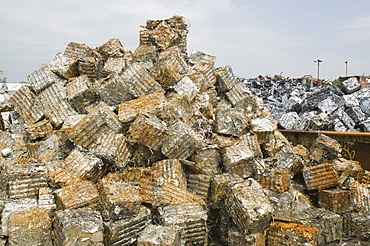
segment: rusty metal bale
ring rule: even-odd
[[[193,156],[196,167],[200,169],[202,173],[209,175],[213,175],[221,173],[220,165],[221,161],[221,154],[219,150],[216,145],[208,145],[210,146],[205,146],[204,148],[196,150]]]
[[[63,134],[58,134],[58,132],[53,132],[43,141],[39,141],[32,143],[26,143],[27,152],[30,157],[35,158],[44,162],[52,161],[57,160],[63,160],[68,154],[70,150],[68,141],[64,138]]]
[[[255,180],[250,178],[242,182],[231,184],[226,195],[226,208],[229,214],[238,228],[241,232],[247,234],[259,232],[265,230],[271,223],[274,210],[273,206],[269,200],[269,198],[264,192],[261,185]]]
[[[158,116],[164,113],[164,109],[167,103],[167,99],[163,93],[153,93],[119,104],[118,107],[118,119],[124,124],[133,122],[140,113],[145,113],[152,114]]]
[[[130,126],[129,131],[130,137],[130,141],[144,145],[149,148],[156,151],[160,150],[163,144],[165,137],[168,133],[168,129],[165,123],[160,120],[156,117],[152,115],[148,114],[140,114],[136,119]]]
[[[110,75],[117,76],[122,73],[126,66],[126,62],[124,58],[120,57],[109,57],[105,63],[101,71],[101,76],[103,77],[112,76]]]
[[[227,241],[229,246],[238,246],[242,245],[247,246],[265,246],[266,242],[266,235],[265,231],[263,232],[259,232],[247,235],[244,234],[239,231],[236,227],[233,227],[228,230],[227,234],[228,236]]]
[[[187,187],[187,181],[185,173],[182,165],[180,161],[176,159],[165,159],[152,164],[152,176],[156,179],[161,183],[169,183],[177,186],[182,189],[186,189]]]
[[[43,138],[45,137],[54,130],[49,120],[45,119],[32,124],[27,124],[25,127],[25,133],[26,131],[30,140],[35,140],[39,138]]]
[[[91,181],[83,180],[77,181],[67,186],[61,188],[54,191],[57,205],[58,209],[63,210],[82,208],[86,207],[90,208],[95,209],[99,208],[100,204],[100,196],[97,187]]]
[[[74,42],[70,42],[65,49],[64,53],[62,54],[73,59],[79,59],[85,57],[94,57],[94,53],[95,54],[92,48],[91,48],[85,44],[78,43]]]
[[[235,174],[229,173],[225,173],[221,174],[215,175],[212,178],[210,185],[209,196],[209,202],[213,209],[214,208],[220,208],[224,207],[224,203],[226,195],[228,191],[228,187],[232,186],[233,183],[237,183],[242,181],[243,179],[239,176]]]
[[[355,238],[357,238],[368,241],[370,238],[370,216],[368,213],[358,212],[349,212],[351,213],[346,213],[342,215],[343,217],[343,234],[348,237]]]
[[[44,65],[39,69],[27,75],[27,78],[30,84],[30,87],[37,93],[54,83],[57,79],[58,76],[52,72],[51,67],[50,65]]]
[[[10,214],[8,218],[8,234],[9,236],[7,245],[22,245],[26,246],[37,245],[53,246],[52,236],[51,232],[52,228],[52,221],[49,215],[48,210],[39,208],[29,210],[17,211]]]
[[[265,169],[261,176],[260,182],[263,188],[269,189],[272,190],[279,192],[284,192],[289,190],[291,185],[291,179],[292,175],[289,170],[282,170],[271,168],[267,168],[269,169]]]
[[[189,191],[194,193],[202,197],[204,201],[208,201],[209,190],[210,186],[210,182],[212,177],[211,175],[201,174],[188,174],[187,177],[187,188]]]
[[[339,185],[338,184],[339,178],[337,173],[333,167],[329,164],[323,163],[325,164],[322,164],[310,167],[305,167],[303,170],[303,175],[305,182],[306,185],[309,190],[319,189],[323,189],[335,186]]]
[[[169,158],[174,159],[187,159],[193,154],[196,149],[201,148],[203,144],[201,135],[197,133],[188,125],[181,121],[178,121],[168,127],[170,133],[166,137],[161,149],[162,153]]]
[[[173,86],[173,89],[180,95],[184,95],[188,96],[189,100],[193,100],[196,95],[200,92],[200,90],[190,77],[186,76],[185,76]]]
[[[84,58],[80,58],[77,60],[78,72],[80,76],[86,76],[90,81],[94,82],[102,76],[102,69],[104,64],[104,60],[102,58],[90,57],[82,57]]]
[[[362,184],[352,178],[349,178],[345,184],[350,189],[351,193],[351,203],[353,207],[354,211],[370,213],[370,189],[367,184]]]
[[[146,208],[145,206],[141,206],[138,214],[125,219],[104,222],[104,245],[117,246],[125,246],[131,245],[136,242],[139,237],[141,233],[147,226],[151,221],[151,214],[150,209]]]
[[[30,87],[26,85],[23,85],[20,89],[11,96],[9,100],[10,103],[14,108],[21,116],[26,123],[28,123],[32,124],[40,120],[41,120],[44,115],[44,113],[40,106],[39,101],[38,101],[36,96],[32,91]]]
[[[47,187],[49,180],[47,170],[45,165],[41,163],[35,162],[29,162],[24,164],[15,164],[6,166],[3,174],[7,181],[7,185],[9,198],[14,199],[33,198],[37,198],[38,194],[38,190],[41,188]]]
[[[135,98],[154,93],[165,93],[165,92],[161,85],[153,79],[147,70],[142,64],[138,63],[133,63],[119,76],[125,85],[127,91]]]
[[[99,98],[109,106],[114,106],[116,107],[117,105],[133,99],[132,95],[128,90],[122,79],[119,77],[110,77],[99,80],[97,84],[96,82],[95,88],[95,91]]]
[[[319,190],[319,203],[320,207],[327,209],[335,213],[339,214],[348,212],[352,211],[351,197],[351,193],[349,190],[345,190],[340,188],[333,188],[335,189],[331,189]]]
[[[92,245],[103,246],[103,236],[104,230],[103,225],[103,221],[100,214],[96,211],[86,208],[84,209],[75,209],[69,210],[69,209],[57,211],[55,214],[53,224],[55,239],[55,245],[59,246],[66,245]]]
[[[140,209],[141,204],[141,200],[138,188],[128,182],[108,180],[102,180],[100,186],[99,184],[99,189],[101,197],[102,211],[102,215],[104,220],[117,220],[135,216],[137,215]]]
[[[38,96],[39,105],[42,105],[42,110],[45,115],[56,128],[60,128],[64,121],[66,117],[77,113],[73,106],[70,103],[67,98],[67,89],[58,83],[55,83],[41,91]]]
[[[55,57],[53,61],[51,62],[50,67],[51,71],[61,77],[68,79],[79,75],[79,73],[77,65],[77,60],[64,55],[60,53],[55,56]]]
[[[285,245],[318,245],[318,232],[317,228],[300,224],[293,223],[277,222],[272,223],[267,231],[267,244],[274,246],[287,244]]]
[[[119,39],[116,38],[112,38],[105,43],[99,47],[97,49],[99,53],[108,58],[109,57],[123,57],[127,51],[123,46]]]
[[[93,85],[90,81],[88,77],[85,75],[84,76],[80,76],[73,78],[71,78],[66,86],[68,101],[76,108],[78,112],[82,114],[86,114],[87,113],[85,107],[97,100],[94,90]]]
[[[133,54],[134,62],[140,62],[149,63],[153,64],[154,60],[157,56],[157,49],[154,45],[140,44],[135,50]]]
[[[109,163],[113,163],[116,167],[121,168],[125,168],[130,159],[132,155],[132,147],[127,140],[127,139],[123,134],[113,133],[101,133],[96,136],[96,140],[91,150],[92,153],[103,160],[105,162]]]
[[[180,237],[180,233],[178,228],[174,226],[169,226],[153,225],[149,224],[142,232],[137,240],[137,246],[180,246],[182,242],[181,243]]]
[[[189,68],[188,75],[200,89],[200,91],[205,91],[209,88],[214,87],[217,81],[217,78],[213,72],[214,70],[214,66],[208,63],[198,62]]]
[[[171,205],[160,207],[158,209],[158,219],[162,225],[167,226],[178,226],[181,228],[180,235],[181,239],[185,241],[185,245],[207,245],[208,241],[207,217],[207,211],[200,205],[196,203],[184,203],[177,205]]]
[[[49,211],[53,211],[56,210],[57,206],[56,208],[55,198],[53,193],[53,189],[49,187],[42,187],[44,188],[40,188],[38,192],[38,207],[41,208],[45,209]]]

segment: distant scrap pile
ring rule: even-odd
[[[263,107],[263,101],[233,76],[230,67],[213,68],[215,57],[201,52],[186,53],[187,26],[183,19],[176,16],[165,20],[149,21],[140,34],[140,45],[133,53],[123,48],[119,40],[113,39],[94,49],[79,43],[69,43],[63,54],[57,54],[54,60],[28,76],[30,84],[23,86],[9,98],[5,89],[0,91],[0,107],[3,117],[0,134],[0,203],[2,235],[0,242],[4,245],[57,245],[139,246],[226,245],[337,245],[346,241],[358,242],[370,238],[370,172],[362,169],[358,162],[341,158],[342,148],[338,142],[322,134],[308,147],[292,145],[277,129],[277,123]]]
[[[306,130],[319,131],[323,130],[344,132],[353,131],[370,132],[370,88],[361,89],[361,85],[355,78],[351,78],[343,82],[341,88],[333,85],[328,85],[310,88],[294,80],[288,79],[278,76],[274,78],[267,78],[260,76],[258,78],[254,78],[244,81],[247,87],[256,95],[263,99],[266,109],[270,111],[279,124],[282,129]]]

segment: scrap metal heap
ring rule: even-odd
[[[355,78],[350,78],[342,82],[341,88],[335,85],[324,85],[311,88],[302,84],[298,81],[280,76],[268,77],[258,76],[260,77],[244,80],[245,85],[256,95],[262,98],[266,108],[274,117],[278,122],[279,128],[293,130],[305,130],[319,131],[324,130],[345,132],[349,131],[354,132],[370,132],[370,88],[361,88],[361,83]]]
[[[233,76],[229,66],[214,69],[215,57],[198,51],[186,54],[187,25],[183,17],[175,16],[165,20],[148,21],[140,35],[140,46],[133,52],[126,50],[116,38],[94,49],[80,43],[69,43],[63,54],[58,54],[52,62],[29,75],[29,85],[25,85],[1,105],[2,127],[0,134],[1,165],[0,182],[0,204],[2,232],[1,243],[11,245],[202,245],[337,245],[346,241],[358,242],[370,240],[370,174],[362,169],[358,162],[346,160],[341,155],[342,148],[338,142],[322,134],[307,148],[300,145],[294,146],[277,130],[277,123],[269,112],[265,110],[263,101]]]

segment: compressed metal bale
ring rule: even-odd
[[[229,91],[236,85],[237,81],[235,77],[233,76],[231,67],[230,66],[226,66],[224,67],[220,67],[214,70],[213,72],[217,79],[217,87],[220,92],[225,92]]]
[[[24,164],[15,164],[6,166],[3,175],[7,180],[7,185],[9,198],[13,199],[32,198],[36,198],[38,194],[38,189],[48,186],[49,179],[46,167],[44,164],[35,162],[28,162]]]
[[[40,92],[37,99],[42,106],[42,110],[46,116],[55,127],[59,128],[63,123],[66,117],[70,115],[77,114],[77,113],[73,106],[69,102],[67,98],[67,92],[65,87],[62,87],[59,83],[55,83]]]
[[[39,138],[43,138],[45,137],[54,130],[49,120],[45,119],[32,124],[27,124],[24,129],[27,133],[30,140],[35,140]]]
[[[53,246],[52,235],[51,231],[52,229],[52,221],[49,215],[48,210],[41,208],[36,208],[36,209],[16,211],[10,214],[8,218],[8,233],[9,237],[7,246],[16,245],[33,246],[38,245],[49,246]]]
[[[356,79],[358,78],[353,77],[346,80],[341,83],[341,88],[343,92],[347,94],[351,94],[361,89],[361,83]]]
[[[322,112],[315,115],[310,118],[309,126],[308,128],[313,130],[316,131],[329,131],[333,130],[334,126],[334,120],[329,117],[330,116],[325,113]]]
[[[124,219],[113,221],[104,222],[104,245],[117,246],[131,245],[136,242],[139,237],[141,233],[146,227],[150,222],[151,224],[150,210],[144,206],[141,206],[138,214],[134,216]]]
[[[141,204],[141,200],[138,188],[128,182],[107,180],[109,181],[102,181],[99,186],[99,190],[101,195],[101,202],[103,207],[102,212],[103,219],[108,220],[116,220],[123,219],[128,217],[137,215],[140,209]]]
[[[174,159],[187,159],[193,154],[196,149],[201,148],[203,144],[201,135],[197,133],[188,125],[181,121],[178,121],[173,124],[169,126],[169,133],[166,137],[163,143],[161,150],[163,154],[169,158]]]
[[[26,145],[29,156],[43,161],[45,162],[64,159],[68,154],[67,154],[70,150],[68,141],[62,133],[58,132],[52,132],[44,141],[40,141],[33,143],[29,143]]]
[[[153,79],[145,67],[139,63],[132,63],[120,76],[126,88],[130,93],[135,98],[154,93],[163,93],[165,92],[161,85]]]
[[[58,79],[56,74],[53,73],[51,69],[51,65],[44,65],[39,69],[27,75],[27,78],[30,84],[30,87],[37,93],[54,83]]]
[[[133,99],[133,96],[129,91],[122,78],[120,77],[111,77],[113,78],[108,77],[100,80],[98,82],[95,86],[95,90],[100,99],[104,102],[109,106],[115,106]]]
[[[274,117],[269,116],[268,117],[254,118],[253,117],[250,121],[250,127],[251,131],[256,132],[264,133],[265,132],[272,132],[276,130],[277,130],[277,121],[272,118]]]
[[[285,129],[295,129],[297,124],[302,120],[296,112],[290,112],[282,115],[279,119],[279,125]]]
[[[2,209],[1,214],[1,222],[2,234],[7,235],[8,235],[8,220],[10,215],[15,212],[26,210],[24,211],[36,209],[38,208],[37,199],[33,198],[25,198],[23,199],[19,199],[11,201],[7,201]]]
[[[345,110],[345,111],[352,120],[356,123],[358,123],[366,119],[366,116],[362,111],[359,106],[354,106],[356,107],[351,107]]]
[[[165,109],[166,113],[163,120],[169,125],[173,124],[174,123],[178,120],[182,120],[184,122],[190,122],[192,118],[194,115],[195,111],[192,104],[187,96],[181,96],[176,93],[175,93],[168,96],[167,103],[165,106]]]
[[[83,246],[92,245],[103,246],[103,237],[104,233],[103,222],[101,215],[96,211],[89,209],[77,209],[69,210],[69,209],[57,211],[55,214],[53,224],[55,239],[54,243],[58,246],[67,245],[79,245]]]
[[[211,175],[221,173],[220,165],[221,161],[221,154],[217,146],[207,146],[207,147],[200,149],[196,150],[194,154],[194,160],[195,164],[204,174]]]
[[[124,58],[122,57],[109,57],[105,63],[101,71],[102,77],[106,77],[110,75],[116,76],[122,73],[126,66],[126,62]]]
[[[328,98],[322,101],[318,104],[318,108],[323,112],[330,115],[333,112],[338,108],[337,104],[330,98]]]
[[[184,77],[174,85],[173,84],[173,89],[180,95],[184,95],[188,96],[189,100],[193,100],[196,95],[201,91],[189,76],[186,76]]]
[[[99,79],[102,75],[102,71],[101,71],[104,64],[104,60],[100,58],[90,57],[82,57],[84,58],[79,58],[77,61],[78,71],[80,76],[83,76],[94,82],[95,80]]]
[[[85,57],[94,57],[95,54],[92,48],[89,47],[85,44],[78,43],[74,42],[70,42],[65,49],[64,53],[62,54],[73,59],[79,59]]]
[[[226,208],[229,214],[232,218],[234,222],[242,233],[254,233],[262,231],[268,227],[271,222],[274,209],[268,197],[264,192],[260,184],[255,180],[250,178],[242,182],[231,184],[226,195]]]
[[[329,164],[323,163],[325,164],[322,164],[310,167],[305,167],[303,170],[303,177],[305,181],[306,186],[309,190],[318,189],[323,189],[335,186],[339,185],[338,184],[339,178],[337,173],[333,167]]]
[[[154,60],[157,56],[157,49],[154,45],[140,44],[135,50],[133,54],[134,61],[137,62],[153,62]]]
[[[150,168],[140,167],[129,167],[125,169],[121,175],[122,179],[125,181],[137,183],[144,177],[148,177],[150,174],[151,170]]]
[[[91,150],[92,153],[106,162],[111,163],[120,168],[125,168],[129,161],[132,155],[132,147],[127,140],[127,138],[123,134],[113,133],[103,133],[97,135],[94,145]]]
[[[210,186],[210,182],[212,177],[211,175],[201,174],[187,174],[187,188],[189,191],[194,193],[200,196],[205,200],[203,201],[208,201],[209,190]]]
[[[214,87],[215,83],[216,85],[217,79],[213,72],[215,68],[211,65],[206,63],[202,63],[198,62],[191,66],[188,72],[188,75],[201,91],[205,91],[209,88]]]
[[[125,102],[118,105],[118,118],[123,124],[130,123],[135,120],[137,116],[141,113],[147,113],[152,114],[156,116],[163,114],[164,108],[167,103],[167,99],[163,93],[153,93],[138,98],[136,99]]]
[[[336,159],[341,152],[342,151],[342,147],[340,143],[336,140],[327,136],[328,135],[323,134],[319,134],[317,138],[314,141],[311,147],[311,149],[313,149],[318,148],[324,150],[326,154],[328,159]]]
[[[119,39],[115,38],[112,38],[102,45],[97,48],[98,52],[104,56],[105,57],[123,57],[127,51],[126,50],[123,46]]]
[[[66,84],[67,96],[70,103],[76,108],[78,112],[82,114],[86,114],[87,113],[85,107],[87,106],[96,100],[96,96],[94,92],[93,85],[90,81],[88,77],[85,75],[81,76],[80,76],[70,79],[67,85]]]
[[[268,168],[264,170],[264,171],[261,175],[260,184],[261,182],[262,187],[268,189],[273,190],[279,192],[284,192],[290,189],[291,183],[291,179],[292,175],[290,171],[288,170],[281,170],[273,168]]]
[[[26,85],[23,85],[20,89],[11,96],[9,100],[10,103],[19,114],[20,114],[24,121],[31,124],[36,122],[40,120],[44,115],[44,113],[35,94],[32,92],[30,87]]]
[[[214,175],[211,180],[209,192],[209,202],[213,209],[214,208],[222,208],[224,205],[224,201],[228,191],[228,187],[235,183],[241,182],[243,179],[239,176],[235,174],[231,173],[221,173],[223,174]]]
[[[227,172],[233,173],[237,174],[242,177],[253,177],[256,168],[254,164],[254,154],[247,144],[241,143],[230,146],[223,149],[223,161],[224,159],[223,165]]]
[[[185,173],[182,165],[180,161],[176,159],[166,159],[153,163],[152,168],[152,176],[160,182],[163,183],[169,183],[177,186],[182,189],[186,189],[187,185],[187,181]]]
[[[137,143],[144,145],[153,150],[157,151],[162,147],[165,137],[168,133],[168,129],[165,123],[161,121],[156,117],[152,115],[146,114],[140,114],[136,119],[130,126],[129,130],[130,136],[130,140]]]
[[[318,232],[317,228],[300,224],[293,223],[277,222],[272,223],[267,231],[266,240],[267,238],[267,244],[272,246],[279,245],[310,245],[314,246],[319,244],[317,242],[318,238]]]
[[[245,87],[243,83],[238,82],[232,87],[230,91],[226,92],[226,96],[233,106],[237,108],[241,108],[243,109],[250,114],[254,116],[259,114],[262,111],[263,107],[263,102],[255,96],[252,93],[247,87]]]
[[[266,241],[266,237],[265,232],[259,232],[247,235],[244,234],[239,231],[236,227],[233,227],[228,230],[227,234],[228,236],[227,241],[229,246],[238,246],[242,245],[247,246],[265,246]]]
[[[141,232],[139,237],[137,240],[137,246],[180,246],[181,244],[179,229],[178,228],[174,226],[170,226],[152,225],[150,224]]]
[[[185,245],[207,245],[208,239],[208,231],[206,222],[208,217],[207,212],[200,204],[194,203],[185,203],[177,205],[171,205],[160,207],[158,209],[158,218],[161,224],[165,226],[170,226],[175,225],[181,227],[180,235],[181,239],[185,241]]]
[[[338,188],[333,189],[319,190],[319,203],[320,207],[327,209],[335,213],[344,213],[349,212],[352,210],[351,197],[351,192],[348,190],[346,190]]]
[[[205,53],[201,51],[195,50],[193,50],[190,54],[189,58],[191,63],[198,64],[207,64],[211,66],[212,66],[215,64],[216,56],[213,56]]]
[[[358,238],[364,240],[369,240],[370,238],[370,216],[368,213],[358,212],[351,212],[349,213],[345,213],[341,216],[343,216],[343,232],[344,236]]]
[[[360,108],[364,114],[368,115],[369,117],[370,113],[370,97],[369,97],[362,99],[360,102]]]
[[[69,57],[60,53],[55,56],[55,57],[53,61],[51,62],[50,67],[51,71],[61,77],[68,79],[79,75],[77,65],[77,60]]]
[[[240,110],[235,108],[231,108],[230,106],[220,104],[222,105],[218,105],[215,116],[215,132],[222,134],[232,135],[235,136],[239,136],[245,134],[247,131],[248,126],[249,126],[247,118],[244,112]]]
[[[351,193],[351,203],[355,211],[362,212],[370,213],[370,190],[368,186],[369,185],[359,183],[358,181],[354,180],[354,178],[350,177],[345,184],[350,189]]]
[[[347,128],[350,129],[354,129],[355,127],[355,123],[351,117],[341,108],[339,108],[339,109],[332,113],[330,116],[340,120],[339,121]]]
[[[56,210],[56,206],[55,199],[53,192],[53,191],[54,190],[49,187],[42,187],[44,188],[40,188],[38,194],[38,207],[41,208],[51,211]]]
[[[56,200],[57,207],[60,209],[74,209],[86,207],[94,209],[98,208],[100,205],[100,196],[97,187],[92,182],[83,180],[77,181],[67,186],[61,188],[54,191]]]
[[[360,127],[361,131],[365,132],[369,132],[370,130],[370,117],[364,121],[360,123]]]

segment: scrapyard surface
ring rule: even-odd
[[[311,88],[302,84],[298,81],[280,76],[268,77],[258,76],[260,77],[244,80],[245,85],[256,95],[263,99],[265,106],[278,122],[279,128],[283,129],[311,131],[327,131],[350,132],[370,132],[370,88],[361,88],[361,83],[354,77],[343,81],[341,87],[334,85],[324,85]]]
[[[140,32],[140,44],[134,52],[126,50],[116,38],[96,48],[91,48],[84,44],[69,43],[63,54],[58,54],[52,62],[29,75],[30,85],[25,85],[2,104],[2,129],[0,133],[1,159],[1,206],[2,244],[11,245],[261,245],[347,245],[361,243],[365,245],[370,239],[369,172],[362,169],[358,162],[344,159],[341,154],[342,148],[338,142],[323,134],[319,135],[308,148],[301,145],[293,146],[277,129],[277,122],[264,107],[263,101],[233,76],[230,67],[214,68],[215,57],[198,51],[187,54],[186,49],[188,26],[182,17],[175,16],[165,20],[149,20]]]

